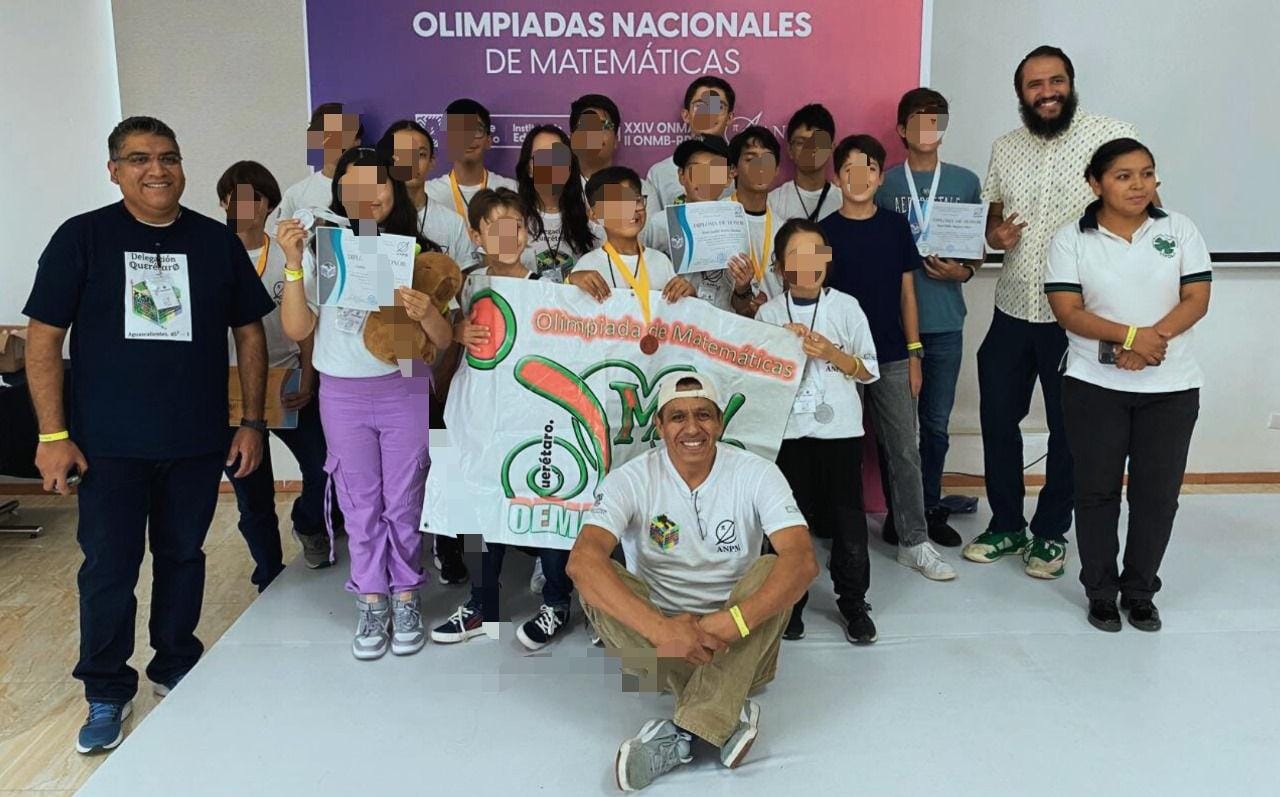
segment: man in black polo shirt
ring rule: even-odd
[[[131,117],[118,124],[108,138],[110,178],[120,186],[123,201],[71,218],[57,230],[41,256],[35,282],[23,313],[29,317],[28,378],[41,434],[36,459],[47,489],[66,495],[79,477],[78,539],[85,558],[78,575],[82,651],[73,675],[84,682],[89,715],[76,743],[81,754],[118,746],[139,678],[127,663],[134,649],[135,590],[148,536],[154,562],[150,635],[155,653],[146,674],[162,697],[194,666],[204,649],[194,633],[200,617],[205,573],[203,543],[214,512],[222,468],[238,461],[237,476],[246,476],[259,465],[263,443],[266,348],[261,320],[275,307],[241,244],[225,225],[178,205],[185,183],[176,136],[166,124],[151,117]],[[227,451],[227,328],[233,331],[247,414]],[[62,403],[62,343],[70,327],[73,376],[69,425]]]

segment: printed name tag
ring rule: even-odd
[[[148,252],[125,252],[124,333],[126,339],[141,340],[192,341],[192,299],[189,282],[188,260],[186,254],[171,254]]]

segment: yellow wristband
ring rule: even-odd
[[[1122,347],[1126,351],[1131,351],[1135,340],[1138,329],[1136,326],[1129,326],[1125,340]]]
[[[284,269],[283,273],[287,282],[294,282],[302,280],[304,277],[304,272],[300,269]]]
[[[38,434],[38,441],[41,443],[46,443],[59,441],[69,439],[69,432],[65,430],[49,434]]]
[[[924,348],[923,343],[919,342],[912,342],[908,343],[906,347],[908,351],[922,350]]]
[[[749,635],[750,631],[743,618],[739,607],[735,605],[729,609],[729,613],[734,620],[738,628],[741,637],[745,638]]]

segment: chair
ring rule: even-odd
[[[34,465],[38,428],[24,371],[13,374],[3,374],[5,387],[0,387],[0,442],[0,475],[29,479],[40,479],[41,475]],[[42,526],[10,522],[19,519],[21,506],[19,499],[0,497],[0,534],[12,535],[25,534],[33,538],[37,537],[44,531]],[[64,378],[64,395],[66,386]]]

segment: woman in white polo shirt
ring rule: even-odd
[[[1119,631],[1121,626],[1117,593],[1133,627],[1152,632],[1162,625],[1152,598],[1162,585],[1157,573],[1171,534],[1191,436],[1197,418],[1203,374],[1193,355],[1191,329],[1207,312],[1212,274],[1209,252],[1195,225],[1181,214],[1161,210],[1154,203],[1157,180],[1153,155],[1144,145],[1129,137],[1103,143],[1087,166],[1085,175],[1097,198],[1079,220],[1059,229],[1050,246],[1045,290],[1055,316],[1068,334],[1063,400],[1066,431],[1074,461],[1076,526],[1082,567],[1081,579],[1090,602],[1088,621],[1100,630]],[[1129,466],[1129,523],[1122,573],[1117,568],[1119,512],[1127,459]]]

